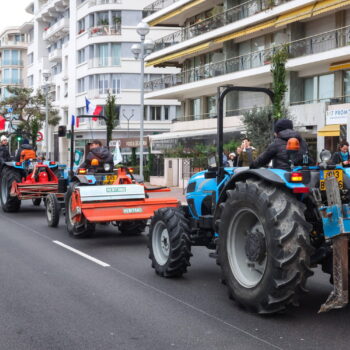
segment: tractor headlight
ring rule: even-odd
[[[111,170],[111,164],[107,163],[105,163],[104,165],[104,169],[107,173],[108,172]]]
[[[320,158],[322,162],[326,162],[330,160],[332,156],[330,151],[326,150],[322,150],[320,154]]]

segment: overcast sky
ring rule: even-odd
[[[32,1],[28,0],[0,0],[0,12],[1,16],[0,25],[0,33],[5,28],[9,26],[17,26],[22,24],[26,21],[28,21],[31,19],[31,15],[25,12],[25,7]]]

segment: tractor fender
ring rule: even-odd
[[[241,170],[237,169],[234,175],[227,182],[220,193],[219,196],[216,208],[219,208],[220,204],[227,199],[226,191],[235,187],[236,182],[242,181],[251,178],[261,179],[274,184],[277,186],[285,186],[286,182],[282,177],[278,175],[273,171],[265,168],[253,169],[246,168]],[[215,210],[214,220],[215,220],[220,211],[221,210]]]
[[[93,185],[96,183],[96,178],[94,176],[90,175],[76,175],[72,178],[71,182],[75,182],[80,184]]]

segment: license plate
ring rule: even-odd
[[[103,183],[104,185],[109,184],[113,184],[117,179],[117,175],[106,175],[105,177],[104,175]]]
[[[337,179],[338,183],[340,189],[343,189],[344,184],[343,183],[343,171],[341,170],[325,170],[321,172],[320,177],[320,189],[321,191],[325,191],[326,189],[326,185],[325,180],[328,176],[329,178],[333,172],[336,179]]]

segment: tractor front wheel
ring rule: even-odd
[[[152,262],[152,266],[158,275],[165,277],[176,277],[181,276],[187,271],[187,267],[190,266],[191,249],[190,234],[190,228],[189,223],[181,209],[177,208],[163,208],[156,211],[150,225],[148,245],[150,253],[149,256]]]
[[[14,197],[10,195],[11,187],[14,182],[21,183],[21,174],[17,171],[13,169],[9,168],[3,168],[1,174],[0,195],[1,205],[4,212],[15,212],[19,211],[21,205],[21,201],[16,196]]]
[[[310,252],[309,235],[310,225],[306,222],[304,214],[305,207],[286,191],[264,181],[248,180],[244,182],[238,182],[235,188],[227,191],[227,200],[220,206],[221,214],[219,224],[219,238],[218,257],[224,280],[229,290],[229,295],[239,303],[251,311],[263,314],[285,311],[288,305],[297,303],[300,292],[305,289],[306,280],[312,273],[309,268],[310,262]]]
[[[46,207],[46,216],[49,228],[50,227],[57,227],[59,223],[61,207],[59,202],[57,199],[56,195],[52,193],[48,194],[45,201]]]
[[[82,213],[78,214],[74,211],[78,210],[75,206],[76,190],[76,185],[73,185],[68,189],[65,200],[65,210],[66,226],[67,232],[75,238],[85,238],[90,236],[95,230],[95,224],[91,223],[84,217]]]

